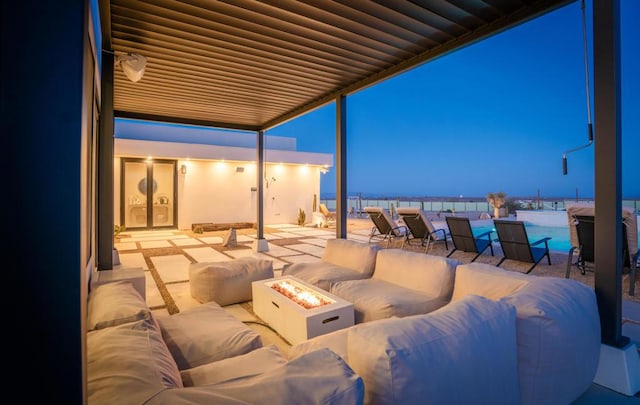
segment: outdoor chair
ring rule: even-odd
[[[387,248],[392,240],[399,238],[405,238],[408,232],[407,228],[404,226],[399,226],[382,207],[365,207],[365,211],[369,216],[374,224],[369,236],[369,244],[373,241],[387,242]]]
[[[446,257],[450,257],[457,250],[468,252],[476,253],[471,262],[475,261],[488,247],[493,257],[494,253],[491,238],[492,231],[484,232],[478,235],[474,235],[471,227],[470,220],[466,217],[460,217],[448,216],[445,217],[454,248]]]
[[[407,234],[403,243],[403,248],[405,243],[411,245],[414,241],[419,241],[421,247],[425,247],[425,252],[428,252],[431,242],[443,241],[445,245],[445,249],[448,250],[448,244],[447,240],[449,235],[446,229],[436,229],[427,217],[422,209],[418,207],[399,207],[396,211],[403,221],[409,232]]]
[[[336,221],[336,213],[334,212],[329,211],[326,205],[322,203],[320,204],[319,205],[320,213],[324,216],[327,223]]]
[[[593,271],[593,269],[587,269],[587,263],[593,264],[595,257],[595,226],[595,209],[593,204],[579,204],[567,208],[567,212],[569,223],[571,246],[569,251],[565,278],[570,278],[570,272],[573,264],[580,270],[582,275],[586,274],[586,271]],[[634,209],[627,207],[623,207],[622,212],[622,234],[623,268],[629,271],[630,279],[629,295],[634,296],[638,262],[637,218]],[[576,261],[572,263],[574,257],[574,253],[577,253]]]
[[[548,242],[552,237],[545,237],[536,241],[531,243],[528,238],[524,221],[504,220],[494,219],[494,224],[503,253],[503,257],[496,266],[500,266],[505,260],[511,260],[529,263],[533,264],[526,272],[527,274],[531,272],[540,261],[546,256],[549,265],[551,265]],[[545,248],[536,246],[543,243]]]

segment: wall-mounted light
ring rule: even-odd
[[[147,62],[147,58],[142,55],[135,53],[129,53],[125,54],[117,55],[115,61],[115,65],[118,66],[119,65],[127,78],[133,82],[138,82],[144,75]]]
[[[238,167],[240,166],[236,167],[236,172],[239,173],[243,173],[245,169],[244,167]]]
[[[180,168],[180,172],[182,175],[186,175],[187,173],[187,166],[184,164],[182,164]]]
[[[324,167],[323,166],[320,170],[321,173],[324,174],[328,173],[328,168]]]

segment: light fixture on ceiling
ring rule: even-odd
[[[117,56],[115,62],[116,66],[120,65],[120,66],[127,78],[133,82],[137,82],[144,76],[147,60],[145,56],[135,53],[128,53],[126,54],[122,54]]]

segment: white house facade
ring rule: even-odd
[[[114,222],[130,230],[163,228],[192,229],[195,224],[221,224],[256,223],[258,202],[255,133],[229,133],[186,126],[127,122],[116,122],[114,177]],[[333,164],[333,156],[329,154],[296,151],[296,139],[266,136],[263,204],[264,224],[297,223],[299,209],[305,211],[307,222],[311,222],[314,202],[318,203],[320,196],[320,178]],[[187,139],[190,143],[171,141],[172,136],[180,132],[179,140]]]

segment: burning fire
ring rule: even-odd
[[[331,302],[319,294],[299,287],[288,281],[281,281],[270,286],[272,288],[306,309],[313,309],[324,305],[331,304]]]

